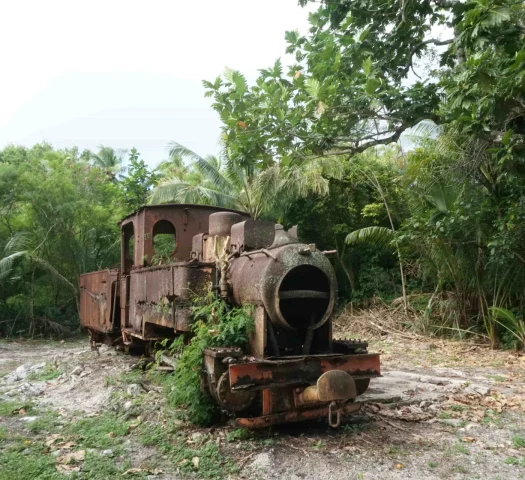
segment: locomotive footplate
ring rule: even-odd
[[[356,354],[352,355],[332,354],[294,357],[289,357],[277,360],[266,359],[244,363],[229,364],[230,384],[232,391],[241,390],[260,390],[315,383],[322,374],[331,370],[340,370],[346,372],[355,379],[368,379],[381,376],[380,369],[380,354]]]
[[[244,393],[262,391],[262,415],[255,417],[237,418],[236,423],[240,426],[252,428],[260,428],[282,423],[294,422],[328,416],[328,423],[333,427],[339,426],[342,415],[358,412],[362,404],[354,400],[365,391],[371,378],[380,376],[380,354],[330,354],[244,361],[246,357],[237,359],[228,365],[228,370],[231,392]]]

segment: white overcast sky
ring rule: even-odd
[[[60,148],[72,146],[94,149],[99,145],[128,149],[135,146],[152,167],[166,157],[166,144],[173,139],[202,154],[217,153],[220,123],[204,94],[201,79],[213,79],[227,67],[242,71],[251,81],[257,76],[257,69],[272,65],[275,59],[284,55],[286,30],[307,30],[307,11],[299,7],[296,0],[143,0],[92,0],[88,1],[60,0],[0,0],[0,148],[10,143],[29,145],[45,140]]]

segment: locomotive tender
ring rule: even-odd
[[[191,331],[191,297],[205,294],[211,288],[226,301],[235,305],[254,304],[254,331],[250,336],[247,352],[236,348],[208,348],[204,353],[201,388],[215,399],[222,408],[236,414],[238,425],[254,428],[326,416],[331,426],[339,426],[341,415],[358,411],[361,405],[356,400],[368,387],[371,378],[380,376],[379,354],[367,354],[367,344],[358,340],[337,341],[332,339],[332,315],[337,294],[335,273],[325,253],[298,241],[295,227],[286,232],[281,225],[253,219],[246,213],[205,205],[163,204],[143,207],[121,220],[121,268],[88,273],[81,276],[80,318],[82,326],[90,330],[92,345],[102,341],[115,344],[121,342],[130,348],[140,345],[150,347],[157,341]],[[168,264],[155,265],[155,240],[159,235],[170,236],[175,243]]]

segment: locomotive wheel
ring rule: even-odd
[[[357,394],[358,396],[364,394],[367,390],[369,387],[370,381],[369,377],[365,379],[357,379],[356,378],[355,383]]]
[[[229,372],[225,372],[220,376],[216,389],[217,399],[222,407],[227,410],[238,412],[244,410],[250,406],[254,400],[256,395],[255,392],[245,391],[231,391],[230,385]]]

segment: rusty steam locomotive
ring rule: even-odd
[[[191,298],[212,288],[224,299],[233,305],[254,304],[255,331],[251,334],[247,352],[236,348],[211,348],[204,351],[201,386],[224,409],[235,413],[240,426],[257,427],[325,416],[333,427],[339,424],[341,415],[359,410],[361,404],[355,399],[367,389],[371,378],[380,376],[379,354],[367,354],[367,343],[359,341],[337,341],[332,339],[332,315],[337,294],[337,286],[334,271],[326,255],[314,246],[298,242],[296,228],[285,231],[281,225],[250,218],[248,214],[227,209],[200,205],[167,205],[144,206],[121,221],[121,268],[88,273],[81,276],[81,324],[90,331],[92,342],[120,342],[132,348],[136,345],[151,345],[157,341],[191,331]],[[174,249],[168,264],[153,266],[155,239],[160,234],[174,236]]]

